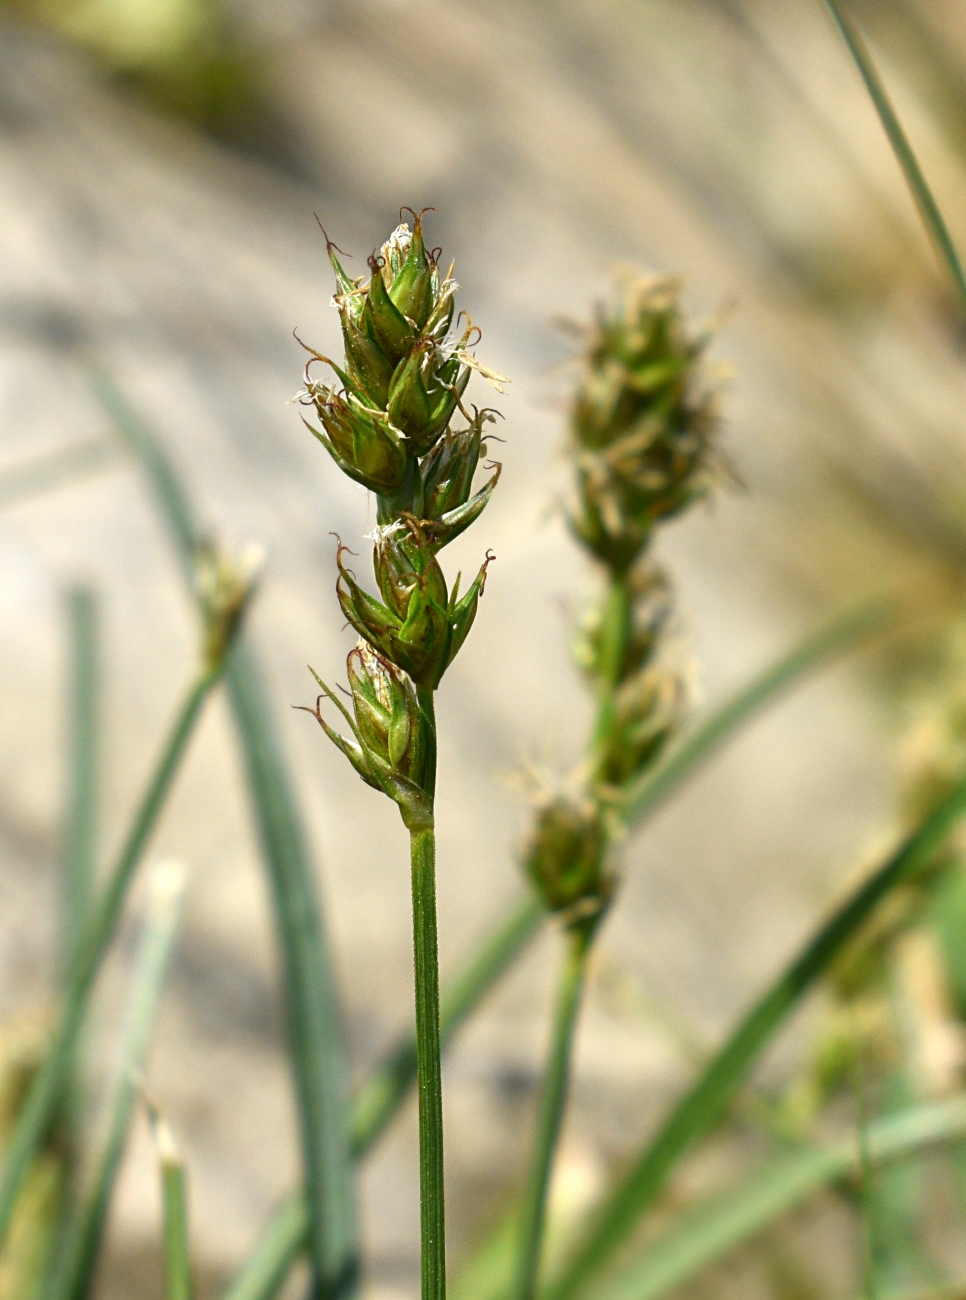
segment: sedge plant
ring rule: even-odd
[[[706,494],[714,477],[718,423],[715,396],[703,362],[709,334],[691,334],[682,315],[679,284],[671,279],[626,277],[588,332],[582,370],[569,410],[569,449],[577,480],[568,516],[572,532],[602,572],[601,590],[581,626],[576,651],[598,704],[586,760],[572,783],[578,789],[545,797],[523,857],[527,873],[563,927],[565,946],[548,1063],[544,1078],[532,1167],[521,1220],[513,1295],[516,1300],[533,1300],[538,1286],[550,1179],[565,1106],[573,1038],[591,945],[613,895],[630,794],[656,762],[681,719],[686,693],[680,672],[670,663],[664,647],[671,606],[668,582],[650,553],[657,528]]]
[[[314,408],[321,428],[306,423],[344,473],[376,494],[378,522],[373,545],[373,565],[381,602],[366,591],[344,561],[348,550],[339,540],[337,595],[343,613],[360,637],[347,659],[352,714],[323,680],[314,713],[323,729],[366,783],[394,799],[410,836],[414,948],[420,1179],[422,1300],[444,1300],[446,1283],[439,989],[437,946],[435,837],[436,735],[434,693],[471,629],[484,588],[490,553],[462,596],[458,576],[450,591],[437,557],[443,548],[479,518],[499,480],[499,464],[475,493],[472,481],[486,449],[484,430],[494,413],[465,407],[462,399],[474,368],[499,386],[501,377],[481,366],[469,349],[477,331],[468,318],[461,334],[453,334],[456,284],[451,269],[444,276],[423,238],[422,214],[413,214],[413,225],[401,224],[370,260],[370,278],[349,279],[328,239],[345,352],[341,365],[312,350],[302,400]],[[333,703],[350,730],[347,736],[333,729],[322,714],[323,698]],[[334,378],[325,383],[311,375],[314,360],[327,364]],[[458,413],[466,426],[450,427]]]

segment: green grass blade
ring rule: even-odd
[[[909,141],[891,103],[864,41],[851,19],[847,17],[836,0],[824,1],[859,71],[898,161],[924,224],[951,276],[964,317],[966,317],[966,274],[950,233]]]
[[[223,1300],[274,1300],[283,1287],[294,1264],[308,1244],[309,1232],[308,1212],[304,1194],[300,1193],[289,1198],[275,1214],[257,1246],[223,1294]]]
[[[185,1166],[178,1153],[165,1120],[152,1110],[152,1124],[158,1149],[161,1180],[166,1300],[193,1300],[194,1292],[191,1263],[187,1180]]]
[[[677,1219],[672,1226],[645,1249],[617,1280],[595,1292],[595,1300],[654,1300],[694,1278],[701,1270],[734,1250],[823,1187],[859,1172],[861,1160],[859,1144],[854,1137],[822,1148],[810,1147],[777,1157],[739,1184],[709,1198]],[[875,1168],[937,1145],[966,1136],[966,1097],[960,1097],[915,1107],[869,1124],[867,1134],[868,1163]]]
[[[646,775],[625,800],[624,815],[630,825],[652,815],[660,805],[744,724],[787,689],[831,659],[848,651],[865,638],[887,626],[899,613],[895,600],[881,598],[862,603],[837,616],[814,632],[738,691],[693,731],[654,772]]]
[[[146,1062],[177,924],[184,883],[184,873],[172,864],[164,864],[155,870],[150,901],[136,960],[122,1043],[120,1068],[110,1103],[107,1136],[97,1163],[89,1195],[71,1226],[55,1277],[45,1292],[45,1300],[85,1300],[91,1291],[110,1202]]]
[[[117,446],[112,438],[101,436],[71,442],[52,451],[33,456],[0,470],[0,508],[42,495],[53,489],[99,471],[117,462],[118,456]]]
[[[351,1151],[347,1069],[334,977],[322,930],[308,852],[255,656],[249,644],[237,646],[227,670],[227,686],[242,743],[264,857],[268,861],[287,988],[288,1024],[302,1124],[303,1154],[311,1225],[312,1251],[324,1296],[342,1297],[356,1291],[359,1261]]]
[[[98,814],[98,769],[100,718],[99,617],[95,590],[79,584],[66,592],[69,652],[68,764],[66,810],[63,853],[63,880],[61,929],[63,985],[66,991],[70,973],[76,963],[85,920],[94,890],[96,867]],[[78,1043],[68,1073],[62,1108],[66,1173],[65,1200],[72,1203],[75,1191],[83,1101],[83,1082],[80,1061],[82,1046]]]
[[[178,713],[119,856],[98,898],[90,907],[75,966],[72,970],[62,1011],[49,1048],[21,1112],[6,1154],[0,1186],[0,1244],[6,1238],[22,1183],[33,1158],[49,1130],[60,1103],[95,977],[117,925],[131,881],[155,826],[203,706],[217,678],[210,674],[201,677],[190,689]]]
[[[311,1224],[313,1266],[320,1295],[340,1297],[354,1293],[358,1264],[353,1175],[349,1144],[350,1123],[345,1052],[334,973],[300,814],[253,647],[245,640],[234,649],[226,673],[229,697],[245,759],[251,799],[271,889],[285,977],[286,997]],[[198,531],[188,496],[157,437],[103,367],[88,359],[84,369],[91,389],[139,459],[189,582]]]
[[[441,991],[440,1020],[441,1043],[445,1047],[489,990],[533,938],[547,914],[541,901],[529,893],[485,940],[457,977]],[[304,1194],[298,1193],[289,1198],[274,1216],[264,1236],[224,1294],[223,1300],[271,1300],[279,1291],[295,1261],[308,1244],[309,1223]],[[357,1093],[352,1110],[353,1153],[356,1159],[363,1158],[381,1135],[413,1085],[416,1075],[416,1050],[414,1033],[409,1029]]]
[[[157,500],[165,523],[174,540],[181,564],[187,578],[193,582],[193,564],[199,538],[188,496],[174,468],[150,427],[127,398],[108,371],[93,358],[85,355],[82,360],[84,376],[92,392],[140,462]]]
[[[671,1172],[684,1155],[719,1122],[737,1088],[808,989],[812,987],[854,933],[889,892],[935,852],[953,825],[966,813],[966,777],[888,861],[863,883],[816,933],[790,965],[745,1016],[690,1091],[684,1097],[599,1212],[583,1244],[546,1293],[554,1300],[563,1300],[583,1290],[596,1273],[614,1257],[663,1188]]]
[[[70,708],[68,744],[69,758],[67,806],[64,852],[63,941],[64,951],[63,965],[65,977],[75,963],[85,915],[93,892],[96,866],[99,723],[98,611],[95,592],[88,586],[76,586],[67,593],[70,654]]]

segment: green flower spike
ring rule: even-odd
[[[605,911],[613,892],[614,878],[608,864],[608,835],[601,812],[589,801],[578,803],[560,795],[546,803],[537,813],[531,835],[523,856],[523,866],[551,910],[561,914],[567,928],[594,927]]]
[[[472,625],[484,588],[487,569],[493,557],[489,553],[468,592],[459,599],[459,576],[451,595],[426,533],[415,519],[408,516],[376,532],[374,566],[384,605],[362,589],[341,559],[347,550],[340,542],[337,557],[339,572],[337,592],[344,615],[357,632],[379,652],[410,674],[417,686],[435,691],[444,673],[460,649]]]
[[[298,706],[313,714],[333,743],[342,751],[365,782],[389,796],[399,807],[404,823],[412,831],[427,829],[433,825],[432,799],[428,781],[434,742],[431,724],[422,712],[415,688],[407,675],[376,652],[362,640],[346,658],[354,718],[330,688],[310,669],[323,693],[337,707],[351,730],[352,738],[344,737],[326,722],[321,712],[321,695],[314,710]]]
[[[715,401],[701,375],[700,359],[711,337],[689,335],[679,306],[679,284],[671,278],[626,279],[610,309],[601,312],[589,338],[586,367],[573,405],[572,428],[577,475],[577,498],[570,520],[579,539],[613,571],[626,571],[647,544],[656,522],[674,515],[708,491],[713,478],[712,454],[718,423]]]

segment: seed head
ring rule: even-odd
[[[434,690],[461,647],[473,623],[484,588],[487,569],[492,557],[488,555],[465,596],[459,597],[459,576],[450,595],[431,541],[417,520],[406,516],[395,523],[378,531],[374,548],[374,570],[385,605],[364,591],[343,561],[344,546],[339,545],[337,594],[346,619],[379,653],[407,672],[418,686]]]
[[[318,676],[315,681],[343,715],[351,730],[352,738],[341,735],[326,722],[321,711],[321,696],[313,712],[322,728],[368,784],[384,792],[398,804],[407,828],[417,830],[432,825],[432,802],[429,784],[433,738],[430,723],[421,709],[413,683],[406,674],[371,648],[365,641],[360,641],[347,658],[347,671],[353,707],[353,716]]]
[[[591,802],[579,803],[559,795],[538,810],[531,835],[523,856],[523,866],[551,910],[561,913],[569,926],[596,924],[606,907],[613,892],[614,880],[608,865],[608,835],[600,812]]]
[[[576,462],[577,496],[570,518],[578,538],[613,571],[625,572],[648,543],[655,523],[674,515],[708,490],[713,476],[712,460],[718,423],[715,401],[702,374],[701,360],[709,338],[688,333],[679,305],[680,285],[670,278],[627,279],[618,289],[610,305],[601,311],[588,339],[583,374],[572,404],[571,429]]]
[[[265,551],[259,543],[250,543],[236,557],[217,548],[213,542],[207,540],[199,547],[195,560],[194,585],[201,609],[203,625],[203,660],[208,671],[217,671],[221,668],[255,590],[264,565]]]

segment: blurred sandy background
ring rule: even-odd
[[[924,582],[962,557],[956,521],[965,497],[962,346],[941,278],[864,93],[819,4],[793,0],[481,0],[471,7],[446,0],[251,1],[218,11],[191,0],[40,0],[0,19],[0,474],[48,450],[105,433],[107,423],[68,359],[77,338],[101,353],[163,437],[205,517],[228,541],[265,540],[271,568],[252,620],[311,828],[341,977],[354,1068],[363,1073],[411,1014],[408,882],[404,836],[394,809],[360,784],[295,704],[313,696],[306,663],[334,679],[351,644],[333,598],[335,531],[357,540],[374,522],[365,493],[346,484],[290,407],[303,360],[291,328],[326,351],[337,344],[319,216],[359,272],[404,205],[435,205],[431,236],[456,262],[462,303],[484,330],[479,356],[509,376],[501,486],[482,524],[446,554],[468,569],[488,544],[497,556],[474,633],[441,690],[441,963],[450,970],[519,889],[513,852],[527,815],[507,778],[529,760],[573,761],[589,716],[567,649],[569,618],[593,575],[578,561],[554,507],[566,483],[558,452],[569,347],[554,318],[587,316],[615,264],[683,272],[696,315],[729,311],[714,357],[728,366],[727,444],[742,483],[670,530],[662,549],[679,589],[682,625],[706,701],[719,699],[832,607],[897,582]],[[823,674],[754,725],[629,847],[627,879],[606,933],[583,1024],[563,1162],[567,1194],[585,1198],[634,1145],[687,1077],[687,1067],[621,989],[642,980],[712,1041],[805,933],[839,884],[893,828],[896,720],[859,658]],[[194,630],[172,557],[138,471],[120,449],[107,465],[41,496],[9,496],[0,515],[0,1014],[14,1018],[42,1005],[52,989],[65,697],[63,589],[74,579],[94,581],[103,599],[107,684],[102,857],[116,844],[190,669]],[[197,1257],[213,1282],[241,1258],[298,1171],[270,916],[222,701],[207,716],[153,848],[190,866],[186,916],[150,1073],[191,1163]],[[453,1258],[463,1255],[521,1176],[556,950],[550,933],[488,1002],[445,1066]],[[952,0],[872,0],[857,6],[956,233],[966,235],[966,11]],[[416,1294],[418,1222],[414,1109],[410,1106],[367,1165],[363,1186],[370,1295],[386,1299]],[[122,1180],[105,1296],[151,1296],[158,1214],[150,1147],[140,1130]],[[130,946],[121,945],[103,1003],[109,1025]]]

